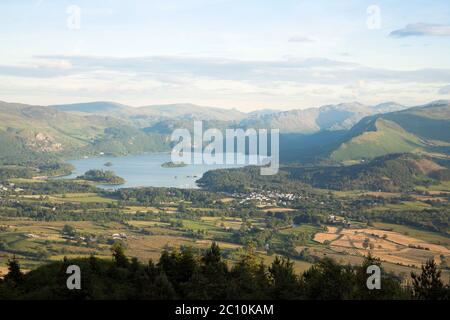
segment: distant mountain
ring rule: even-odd
[[[386,102],[384,103],[378,104],[371,107],[372,110],[379,113],[384,113],[398,111],[406,108],[406,107],[402,105],[395,102]]]
[[[405,109],[406,107],[393,102],[388,102],[373,106],[369,106],[356,102],[322,106],[323,107],[283,111],[265,109],[247,113],[242,112],[235,109],[227,109],[195,105],[187,103],[179,104],[153,105],[138,107],[133,107],[111,102],[93,102],[51,106],[57,110],[84,115],[88,114],[114,117],[131,121],[141,127],[149,127],[156,123],[169,120],[188,121],[197,120],[231,122],[240,127],[263,128],[279,128],[282,133],[296,133],[309,134],[327,130],[345,130],[349,129],[360,120],[366,116]]]
[[[280,111],[281,110],[271,109],[262,109],[260,110],[256,110],[249,113],[248,112],[248,117],[255,118],[261,117],[262,116],[266,116],[272,114],[279,113]]]
[[[67,112],[79,114],[86,114],[106,116],[117,117],[122,119],[159,121],[163,119],[178,120],[210,120],[233,121],[238,121],[246,117],[246,114],[233,109],[224,109],[212,107],[200,106],[187,103],[181,104],[154,105],[139,107],[133,107],[111,102],[92,102],[90,103],[82,103],[50,106],[57,109],[57,110]]]
[[[443,154],[450,154],[450,101],[437,101],[425,105],[411,108],[404,110],[367,117],[363,119],[357,124],[349,130],[340,143],[331,153],[331,158],[337,161],[356,160],[367,158],[371,158],[391,153],[406,152],[414,153]]]
[[[186,103],[184,104],[153,105],[135,108],[133,111],[135,116],[141,115],[173,119],[173,118],[180,119],[207,120],[236,121],[246,117],[246,114],[235,109],[225,109],[213,107],[207,107]]]
[[[281,112],[262,114],[258,116],[249,117],[241,122],[241,125],[245,127],[270,128],[279,128],[282,133],[297,133],[310,134],[327,130],[332,131],[349,129],[364,117],[375,114],[399,110],[407,108],[407,107],[391,102],[381,104],[374,106],[369,106],[356,102],[351,103],[344,103],[336,105],[327,105],[317,108],[311,108],[300,110],[293,110]]]
[[[112,102],[98,101],[100,102],[79,103],[71,104],[57,105],[49,106],[55,108],[59,111],[75,113],[86,114],[94,114],[106,116],[109,115],[117,115],[122,114],[127,112],[131,107],[121,104]]]
[[[315,122],[319,114],[319,110],[315,108],[303,110],[293,110],[264,115],[257,117],[248,118],[241,121],[240,126],[251,128],[269,128],[280,129],[281,132],[286,133],[303,133],[308,134],[320,131],[320,126]]]

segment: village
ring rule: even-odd
[[[25,191],[21,188],[16,187],[14,183],[9,183],[7,186],[2,184],[0,184],[0,194],[2,193],[13,192],[18,193],[23,191]]]
[[[292,193],[286,193],[270,191],[259,191],[257,192],[256,191],[249,193],[233,193],[232,196],[233,198],[240,199],[239,203],[241,204],[252,201],[262,205],[275,205],[273,206],[279,205],[284,206],[288,205],[288,203],[300,198],[301,197]]]

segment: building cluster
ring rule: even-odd
[[[293,201],[299,198],[298,196],[292,193],[287,193],[272,191],[255,191],[253,192],[244,194],[240,193],[236,193],[232,194],[233,197],[239,199],[241,204],[247,202],[251,201],[255,201],[261,204],[279,205],[283,205],[283,206],[287,205],[291,201]]]
[[[333,215],[329,215],[327,221],[328,224],[336,225],[348,228],[352,228],[352,224],[345,218],[338,218],[337,216]]]
[[[7,191],[14,192],[22,192],[23,190],[23,189],[16,187],[14,183],[10,183],[7,185],[0,184],[0,192],[9,192]]]
[[[77,235],[71,236],[72,235],[63,234],[62,237],[63,239],[75,241],[86,241],[87,239],[86,237]],[[96,239],[92,237],[88,239],[91,241],[95,241]]]
[[[114,233],[113,235],[112,233],[112,238],[115,239],[127,239],[128,237],[126,233]]]

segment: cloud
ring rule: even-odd
[[[70,69],[72,66],[70,62],[66,60],[45,60],[38,66],[41,68],[62,69],[65,70],[67,69]]]
[[[0,64],[0,75],[5,75],[25,77],[54,77],[79,74],[96,73],[110,71],[127,74],[131,74],[138,78],[146,78],[171,79],[177,83],[176,77],[205,77],[226,80],[241,80],[262,81],[265,76],[268,80],[285,79],[293,80],[308,76],[309,72],[316,70],[328,70],[357,67],[353,63],[337,61],[323,58],[272,60],[243,60],[215,58],[167,56],[134,57],[126,58],[91,56],[64,56],[54,55],[52,56],[37,56],[34,65],[7,66]],[[63,61],[69,68],[62,68],[57,61]]]
[[[299,84],[352,84],[358,81],[392,83],[434,83],[445,84],[450,82],[450,69],[423,69],[404,71],[369,67],[355,63],[321,58],[269,60],[244,60],[217,58],[170,56],[131,57],[127,58],[90,56],[71,56],[53,55],[35,57],[36,61],[32,65],[10,66],[0,65],[0,76],[11,76],[27,78],[56,78],[68,76],[81,76],[94,79],[103,74],[123,75],[127,79],[137,79],[135,81],[150,80],[173,85],[184,85],[192,79],[201,79],[249,82],[253,84],[268,84],[282,81],[295,82]]]
[[[438,93],[441,95],[446,95],[450,94],[450,85],[446,85],[448,86],[445,86],[439,89]]]
[[[360,64],[322,58],[299,59],[289,58],[274,60],[244,60],[220,58],[183,56],[111,57],[106,56],[58,55],[35,56],[31,61],[20,65],[0,65],[0,94],[4,100],[9,96],[11,101],[49,101],[63,98],[67,101],[80,96],[90,100],[115,100],[125,103],[146,104],[151,103],[168,103],[186,101],[199,104],[214,105],[277,107],[297,107],[333,103],[341,99],[341,94],[365,101],[379,102],[385,100],[397,100],[402,102],[423,103],[424,99],[435,100],[437,93],[436,88],[447,86],[450,82],[450,69],[422,69],[405,71],[368,67]]]
[[[298,35],[292,37],[287,41],[291,42],[300,43],[314,43],[315,41],[315,40],[310,38]]]
[[[416,23],[414,24],[409,24],[405,27],[391,32],[390,35],[391,37],[402,38],[412,36],[450,36],[450,26],[446,25],[433,24],[423,23]]]
[[[34,78],[49,78],[63,76],[76,72],[75,70],[69,70],[69,68],[62,68],[58,66],[44,63],[40,64],[34,65],[0,65],[0,75],[7,76],[25,77]]]

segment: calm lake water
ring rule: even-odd
[[[67,161],[76,168],[70,176],[63,178],[75,178],[92,169],[111,170],[115,172],[118,176],[122,177],[126,180],[125,184],[118,186],[98,186],[105,188],[117,188],[140,187],[152,186],[157,187],[197,188],[196,180],[200,179],[206,171],[223,168],[231,168],[242,167],[242,165],[189,165],[185,167],[173,168],[164,168],[160,166],[164,163],[170,161],[170,154],[163,153],[134,155],[119,157],[101,157]],[[113,164],[110,168],[103,165],[109,161]]]

